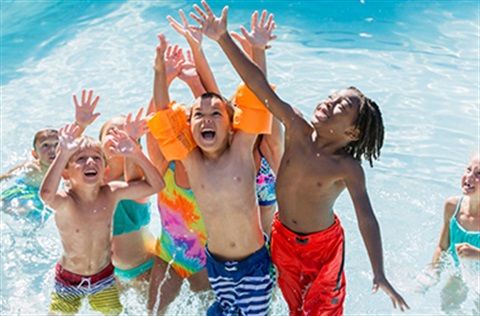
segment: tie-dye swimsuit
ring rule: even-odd
[[[175,168],[175,164],[172,160],[165,174],[164,179],[166,186],[158,195],[158,206],[162,223],[162,231],[156,246],[156,252],[159,257],[167,262],[172,261],[172,267],[183,279],[202,270],[206,265],[206,255],[204,250],[207,240],[207,236],[205,226],[199,209],[191,189],[184,189],[179,187],[175,182],[174,176]],[[276,203],[275,189],[274,189],[276,177],[267,161],[259,150],[261,158],[261,165],[257,175],[256,188],[259,205],[266,206]]]
[[[172,160],[164,176],[166,186],[162,191],[158,193],[158,204],[162,225],[162,230],[161,235],[157,242],[156,249],[157,255],[166,262],[172,262],[172,267],[182,279],[196,273],[205,268],[206,262],[206,256],[204,248],[207,241],[207,236],[205,226],[193,193],[190,189],[184,189],[176,185],[174,177],[175,173],[175,164]]]

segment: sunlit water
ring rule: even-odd
[[[449,272],[444,273],[441,282],[424,293],[418,293],[415,278],[431,259],[439,237],[445,197],[460,194],[460,178],[469,157],[479,146],[479,6],[477,1],[364,1],[210,1],[217,14],[225,3],[229,5],[229,30],[238,30],[240,24],[248,27],[252,11],[266,9],[275,14],[277,39],[268,53],[268,73],[280,96],[310,116],[315,104],[331,92],[350,85],[357,86],[381,106],[386,128],[386,138],[380,161],[371,169],[365,164],[369,194],[381,227],[386,274],[412,308],[405,314],[428,315],[442,314],[440,292]],[[192,1],[130,2],[60,1],[56,2],[2,1],[1,84],[1,173],[28,159],[33,134],[38,129],[50,126],[59,127],[74,119],[72,93],[80,93],[83,88],[92,89],[102,97],[97,109],[103,114],[85,133],[96,137],[102,123],[113,116],[146,107],[152,91],[152,66],[157,33],[164,32],[171,43],[187,47],[186,42],[170,28],[166,19],[168,14],[178,17],[177,10],[191,11]],[[57,232],[52,217],[38,227],[1,213],[1,314],[43,314],[47,312],[55,265],[61,250]],[[336,210],[346,230],[346,262],[347,284],[346,314],[398,314],[384,293],[371,294],[372,273],[349,196],[345,192],[336,203]],[[232,94],[240,80],[215,42],[205,39],[203,46],[224,95]],[[169,310],[172,315],[192,315],[204,310],[203,301],[184,288]],[[452,314],[474,314],[474,300],[478,295],[479,279],[478,270],[468,278],[468,299]],[[127,292],[121,297],[126,309],[124,314],[136,315],[146,313],[134,292]],[[192,102],[192,97],[187,87],[175,81],[170,89],[174,100]],[[287,314],[286,306],[278,292],[273,305],[273,314]],[[159,232],[159,214],[152,208],[154,234]]]

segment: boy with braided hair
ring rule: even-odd
[[[285,127],[285,149],[278,173],[276,187],[278,210],[272,229],[272,258],[279,271],[279,285],[288,304],[291,315],[342,315],[346,290],[346,285],[344,273],[344,238],[343,229],[333,209],[336,199],[347,188],[354,205],[360,231],[364,240],[373,270],[373,290],[380,288],[390,296],[394,307],[409,308],[404,300],[389,283],[384,273],[382,249],[379,226],[370,203],[365,184],[365,175],[360,162],[363,156],[372,166],[372,159],[378,158],[383,142],[384,128],[380,111],[376,103],[367,98],[357,89],[353,87],[337,91],[316,106],[311,121],[307,121],[296,112],[292,106],[285,102],[272,90],[263,73],[236,45],[227,31],[227,7],[224,8],[220,18],[216,17],[206,2],[202,1],[204,10],[194,4],[196,14],[190,14],[200,25],[202,33],[219,43],[221,47],[244,82],[256,96]],[[250,35],[243,31],[245,38]]]

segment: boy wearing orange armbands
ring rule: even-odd
[[[207,314],[235,313],[267,315],[275,280],[275,273],[267,245],[267,238],[262,231],[255,191],[255,167],[252,155],[256,134],[248,133],[242,130],[234,130],[233,124],[234,108],[226,99],[215,93],[205,93],[194,102],[189,121],[191,135],[197,146],[182,142],[190,137],[184,124],[173,115],[174,109],[168,107],[170,103],[167,83],[164,56],[167,45],[165,38],[161,33],[155,61],[154,98],[157,115],[148,122],[150,129],[159,137],[155,125],[166,121],[173,126],[164,133],[164,137],[172,134],[182,149],[170,159],[181,159],[188,174],[190,184],[202,214],[207,232],[207,245],[205,249],[207,257],[207,272],[217,300],[210,308]],[[237,300],[228,299],[235,292]],[[162,139],[160,145],[169,142]],[[232,285],[224,287],[224,281]],[[186,157],[179,158],[187,153]]]

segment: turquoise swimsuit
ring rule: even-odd
[[[144,226],[148,225],[150,222],[150,202],[142,204],[131,200],[121,200],[118,204],[113,219],[113,236],[116,236],[129,233],[140,230]],[[136,277],[152,268],[154,261],[153,257],[152,259],[134,268],[127,270],[123,270],[115,267],[114,271],[115,275],[125,279],[131,279]]]
[[[467,243],[480,249],[480,231],[469,231],[464,228],[458,223],[457,219],[457,215],[459,211],[463,197],[463,195],[459,200],[455,212],[450,221],[450,226],[449,224],[450,232],[450,245],[449,249],[456,263],[459,264],[459,259],[456,252],[455,245],[461,243]]]
[[[150,224],[150,203],[146,203],[142,204],[136,202],[132,200],[122,200],[118,203],[113,219],[113,236],[120,235],[140,230],[141,227]]]

